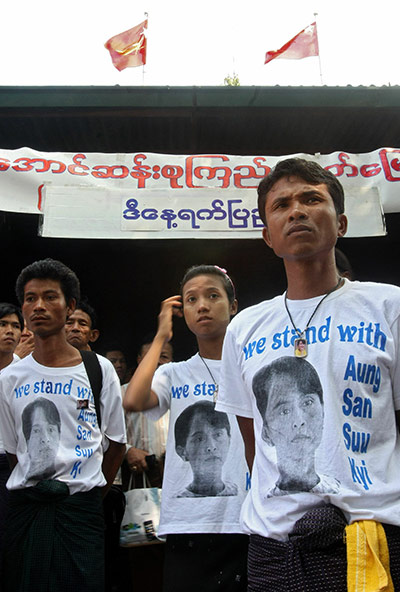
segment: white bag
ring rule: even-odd
[[[153,487],[146,487],[146,477],[143,473],[143,483],[144,487],[139,489],[131,489],[125,493],[126,501],[126,506],[120,529],[120,545],[123,547],[129,547],[139,545],[153,544],[161,541],[157,537],[160,515],[161,493],[161,489]],[[131,488],[131,480],[129,486]]]

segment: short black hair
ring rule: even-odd
[[[81,310],[85,313],[90,317],[91,325],[90,329],[98,329],[98,318],[97,314],[95,310],[91,305],[86,297],[82,297],[79,302],[77,302],[76,306],[76,310]]]
[[[236,297],[234,285],[231,279],[225,270],[215,265],[203,264],[195,265],[187,269],[184,275],[180,285],[180,292],[182,296],[183,289],[186,283],[190,280],[200,275],[215,275],[220,278],[222,282],[230,304],[234,304],[233,303]]]
[[[23,316],[21,310],[18,306],[15,305],[10,303],[9,303],[4,302],[0,303],[0,321],[3,317],[14,314],[17,316],[20,325],[21,331],[23,330],[24,326],[24,321]]]
[[[335,246],[335,261],[338,272],[342,276],[344,275],[350,279],[354,278],[353,270],[349,260],[345,254],[339,249]]]
[[[141,341],[139,348],[139,354],[141,351],[143,346],[147,345],[152,344],[156,335],[156,333],[154,332],[150,332],[146,334],[145,334]]]
[[[295,176],[299,177],[311,185],[325,184],[332,198],[336,212],[338,216],[344,213],[344,193],[342,185],[331,171],[325,169],[315,161],[310,161],[299,158],[290,158],[278,162],[266,177],[264,177],[258,186],[258,207],[259,215],[265,226],[267,226],[265,211],[266,200],[268,192],[272,189],[273,185],[282,178],[291,176]]]
[[[215,427],[225,428],[229,437],[231,436],[231,430],[227,413],[215,410],[215,404],[210,401],[200,401],[189,406],[180,414],[175,423],[174,431],[175,435],[175,447],[180,447],[184,448],[186,445],[193,418],[197,415],[201,416],[204,423],[208,423]]]
[[[118,343],[114,343],[110,342],[111,343],[106,344],[106,346],[102,348],[103,354],[101,355],[106,356],[107,352],[108,353],[112,351],[118,351],[123,354],[123,355],[126,361],[127,360],[127,356],[125,350],[120,346],[122,345]]]
[[[271,388],[275,380],[279,381],[279,379],[283,374],[288,376],[299,391],[305,394],[313,393],[317,394],[323,406],[323,392],[321,383],[318,375],[314,367],[305,359],[292,356],[284,356],[275,360],[268,365],[260,369],[253,377],[252,386],[256,401],[257,406],[264,422],[266,419],[266,411]]]
[[[60,434],[61,428],[61,422],[59,412],[55,404],[51,401],[42,397],[38,397],[24,408],[22,415],[22,427],[24,435],[26,441],[28,441],[30,437],[32,428],[32,417],[35,410],[39,408],[43,410],[45,417],[49,424],[56,425]]]
[[[80,299],[80,285],[79,280],[73,271],[61,262],[50,258],[47,258],[42,260],[36,261],[24,268],[20,273],[16,282],[16,294],[21,306],[24,300],[24,290],[27,283],[33,279],[48,279],[58,281],[65,298],[67,306],[73,298],[77,301]]]
[[[138,356],[141,356],[143,351],[143,347],[147,345],[151,345],[156,337],[156,333],[152,332],[148,332],[150,333],[145,334],[140,343],[138,350]],[[165,345],[170,345],[171,349],[173,353],[173,346],[172,341],[168,341]]]

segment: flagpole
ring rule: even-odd
[[[144,86],[145,78],[145,64],[143,64],[142,69],[142,86]],[[144,12],[145,21],[146,20],[148,20],[148,12]],[[147,54],[147,49],[146,51],[146,56]],[[146,61],[147,63],[147,58]]]
[[[317,20],[318,14],[319,13],[315,12],[314,15],[316,26],[317,33],[318,47],[318,55],[319,69],[321,86],[323,85],[322,68],[321,60],[319,43],[318,30],[318,24]]]

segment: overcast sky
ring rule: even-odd
[[[314,20],[313,12],[318,12],[317,18],[323,83],[329,85],[394,85],[400,82],[398,27],[400,20],[400,0],[387,0],[380,3],[370,0],[263,0],[246,0],[240,3],[230,0],[203,0],[198,3],[179,0],[160,0],[104,2],[97,0],[69,0],[55,3],[49,0],[11,2],[6,0],[2,5],[0,15],[1,85],[143,85],[162,85],[222,85],[226,75],[236,72],[242,85],[321,85],[318,57],[299,60],[275,60],[264,67],[265,51],[277,49]],[[145,11],[149,12],[148,45],[148,58],[144,76],[141,68],[129,68],[122,72],[116,70],[104,45],[108,38],[134,26],[143,20]]]

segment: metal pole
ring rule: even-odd
[[[320,80],[322,86],[323,84],[322,67],[321,60],[319,43],[318,32],[318,25],[317,21],[318,13],[314,13],[314,16],[316,25],[316,29],[318,46],[318,58],[319,66]]]

